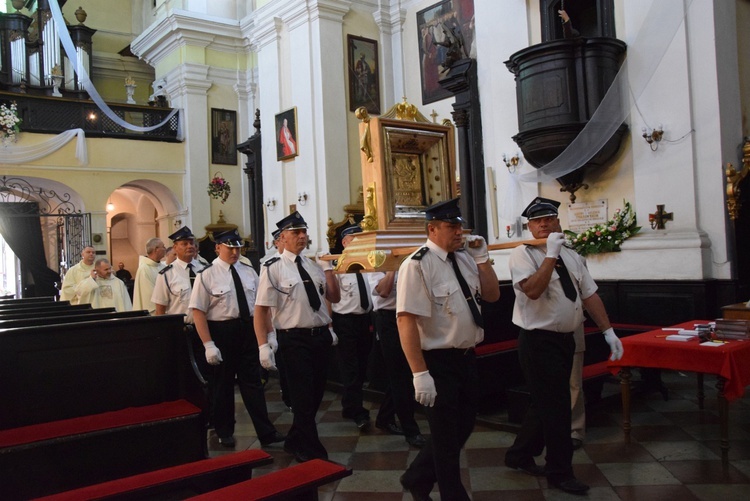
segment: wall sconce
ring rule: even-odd
[[[266,206],[269,211],[274,211],[277,204],[277,202],[275,198],[271,198],[266,202]]]
[[[520,161],[519,153],[516,154],[509,158],[504,153],[503,157],[503,161],[510,172],[513,173],[515,172],[516,168]]]
[[[108,198],[108,200],[106,206],[106,210],[107,212],[111,212],[115,209],[115,205],[111,202],[111,198]]]
[[[302,192],[301,194],[298,194],[298,199],[297,199],[300,205],[305,206],[307,202],[308,198],[308,196],[306,192]]]
[[[656,151],[658,148],[658,143],[662,140],[663,136],[663,128],[662,124],[659,124],[656,129],[648,129],[645,127],[642,128],[642,136],[649,145],[652,151]]]
[[[510,238],[515,235],[515,230],[510,228],[512,227],[509,225],[507,225],[506,228],[506,233],[508,238]]]

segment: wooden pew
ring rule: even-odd
[[[37,304],[50,302],[54,302],[56,298],[51,296],[45,296],[43,297],[19,298],[14,298],[0,299],[0,305],[11,304],[19,304],[32,303]]]
[[[271,472],[261,476],[188,499],[195,501],[236,500],[251,501],[272,500],[318,501],[318,487],[351,475],[352,470],[337,463],[320,459],[314,459],[309,461]]]
[[[20,327],[38,326],[52,324],[86,321],[103,320],[111,318],[126,318],[144,316],[149,314],[147,310],[137,310],[118,312],[113,308],[97,308],[95,309],[85,310],[81,313],[71,314],[58,314],[59,312],[45,316],[34,316],[26,318],[8,319],[4,319],[0,318],[0,330],[9,328]]]
[[[0,303],[0,311],[20,310],[37,308],[42,307],[61,307],[65,305],[70,305],[70,301],[44,301],[21,299],[16,299]]]
[[[183,317],[178,315],[110,319],[7,329],[0,331],[0,402],[6,403],[0,407],[0,483],[3,499],[19,499],[40,496],[202,459],[207,456],[204,424],[201,417],[203,394],[190,369],[183,329]]]
[[[89,304],[81,304],[77,305],[63,304],[59,306],[51,306],[56,305],[60,303],[50,303],[50,306],[31,308],[26,308],[15,310],[6,310],[0,311],[0,319],[27,318],[31,316],[40,316],[48,314],[68,314],[75,315],[86,310],[91,310],[92,306]]]
[[[208,492],[252,478],[253,468],[270,464],[273,460],[272,456],[258,448],[248,450],[153,471],[68,491],[41,498],[36,501],[77,501],[113,499],[123,500],[128,499],[148,500],[179,499]]]

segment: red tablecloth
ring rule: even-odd
[[[750,385],[750,341],[733,340],[714,346],[700,346],[698,339],[685,342],[668,341],[664,336],[678,332],[660,329],[622,338],[624,356],[618,361],[610,361],[608,366],[613,374],[617,374],[622,367],[643,367],[669,369],[719,375],[726,380],[724,391],[727,401],[735,400],[743,396],[745,387]],[[676,328],[693,329],[695,324],[709,323],[705,320],[695,320],[672,326]]]

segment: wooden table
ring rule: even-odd
[[[699,406],[703,408],[703,374],[717,375],[718,409],[721,426],[720,445],[722,453],[722,462],[725,468],[728,466],[728,403],[743,396],[745,387],[750,385],[750,341],[731,341],[715,346],[700,346],[698,339],[684,342],[666,340],[666,335],[678,333],[665,328],[623,338],[624,357],[617,361],[610,361],[608,365],[613,374],[619,374],[621,381],[621,391],[623,407],[623,429],[626,442],[630,442],[631,423],[630,408],[632,367],[644,367],[694,372],[698,374],[698,392]],[[695,324],[709,323],[705,320],[695,320],[670,327],[673,328],[693,329]]]

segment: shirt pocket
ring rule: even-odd
[[[301,283],[301,278],[297,277],[289,276],[281,279],[277,285],[278,291],[288,298],[292,296],[294,291]]]
[[[432,288],[433,302],[439,307],[444,308],[449,307],[453,298],[462,296],[458,284],[448,282],[435,285]]]
[[[225,305],[230,304],[228,299],[231,295],[231,289],[228,285],[217,286],[210,288],[210,294],[214,301],[220,304]]]

